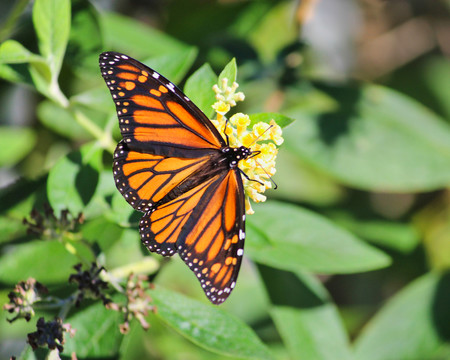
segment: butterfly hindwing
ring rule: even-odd
[[[169,157],[130,150],[127,144],[122,139],[116,148],[114,155],[113,172],[117,188],[128,202],[137,210],[146,212],[153,206],[164,199],[166,195],[173,191],[184,181],[205,166],[210,157],[194,158],[195,159]]]
[[[227,298],[234,287],[242,260],[245,232],[245,212],[242,181],[238,171],[231,171],[227,173],[219,174],[169,202],[153,209],[144,215],[140,223],[140,229],[142,240],[149,250],[169,257],[176,251],[198,278],[205,293],[212,303],[219,304]]]
[[[102,75],[114,99],[119,120],[119,126],[125,142],[132,149],[150,152],[160,155],[183,157],[193,157],[202,156],[212,149],[219,149],[226,144],[215,127],[205,115],[173,84],[158,73],[139,62],[125,55],[113,52],[108,52],[100,54],[100,64]]]

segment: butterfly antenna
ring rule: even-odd
[[[238,169],[240,172],[247,180],[256,182],[264,186],[264,185],[265,184],[260,181],[255,179],[250,178],[243,170],[238,167]]]
[[[278,188],[278,186],[271,176],[268,173],[264,167],[255,159],[255,161],[258,165],[261,168],[272,183],[274,186],[273,188],[274,190]],[[260,138],[268,131],[274,126],[272,125],[270,125],[267,129],[254,140],[248,147],[250,148],[254,143],[258,141],[259,137]],[[253,151],[251,157],[252,157],[256,156],[260,154],[260,151]],[[262,183],[258,181],[253,179],[249,179],[255,181]]]
[[[254,159],[255,161],[258,165],[264,172],[269,179],[272,183],[274,185],[273,189],[275,190],[279,187],[278,186],[271,176],[268,173],[264,167],[255,159]]]
[[[270,125],[267,129],[254,140],[248,147],[249,148],[255,143],[269,130],[274,126],[272,125]]]
[[[227,127],[228,125],[229,119],[227,118],[225,123],[223,132],[226,138],[226,143],[228,147],[229,145],[229,138],[226,132]]]

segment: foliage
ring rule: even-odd
[[[442,359],[450,357],[450,194],[443,189],[450,184],[450,127],[446,121],[448,102],[442,92],[449,79],[448,62],[430,61],[429,83],[436,100],[445,104],[431,109],[422,104],[420,94],[413,98],[380,84],[337,84],[328,79],[308,78],[308,63],[293,69],[287,59],[308,56],[308,50],[284,19],[292,4],[274,1],[238,2],[229,5],[195,4],[181,13],[181,0],[167,10],[174,19],[165,33],[116,12],[99,10],[86,0],[34,0],[30,14],[21,0],[1,29],[0,64],[2,116],[0,130],[2,175],[15,179],[0,192],[0,275],[2,304],[6,304],[0,325],[0,357],[15,356],[19,359],[40,359],[61,357],[117,359],[147,358],[182,359],[377,359]],[[141,247],[137,226],[140,215],[132,210],[114,187],[111,169],[112,153],[120,136],[114,107],[98,70],[98,54],[106,50],[120,51],[141,60],[184,88],[185,93],[210,116],[215,97],[211,87],[222,77],[238,79],[247,96],[242,108],[253,122],[275,119],[283,128],[285,139],[274,178],[280,189],[270,192],[269,202],[255,206],[255,214],[247,217],[246,259],[235,291],[221,308],[208,303],[190,271],[176,258],[168,262]],[[20,127],[7,119],[25,109],[32,113],[32,121]],[[44,332],[58,333],[54,343],[40,341]],[[47,288],[50,295],[37,294],[34,279]],[[19,92],[19,102],[10,95]]]

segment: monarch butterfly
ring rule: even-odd
[[[244,146],[232,148],[203,112],[180,90],[160,74],[127,55],[114,52],[103,52],[99,58],[101,72],[115,102],[122,139],[114,151],[113,171],[116,187],[133,208],[144,213],[139,225],[141,240],[150,251],[166,256],[171,256],[177,252],[197,277],[208,299],[214,304],[219,304],[226,300],[235,286],[243,255],[245,232],[245,199],[241,171],[238,167],[238,162],[256,154]]]

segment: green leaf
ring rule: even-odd
[[[450,338],[450,274],[429,273],[414,281],[392,298],[366,326],[355,343],[355,359],[368,360],[413,359],[444,359],[438,354],[446,348],[447,354],[450,347],[448,342]]]
[[[258,53],[258,57],[264,61],[269,62],[274,62],[276,58],[280,54],[280,50],[298,41],[298,34],[294,26],[291,25],[290,17],[292,16],[292,9],[291,4],[283,2],[279,2],[274,6],[272,6],[270,10],[259,18],[259,22],[253,26],[247,38],[251,45]]]
[[[43,82],[43,89],[45,90],[51,78],[50,70],[44,58],[38,55],[33,54],[16,41],[14,40],[8,40],[0,45],[0,77],[12,82],[23,83],[33,86],[32,75],[38,77],[34,83],[44,80]],[[18,66],[20,64],[29,64],[29,66],[24,65]],[[6,65],[11,64],[16,66]]]
[[[87,90],[83,92],[77,94],[71,97],[70,100],[72,105],[81,105],[95,110],[104,112],[109,113],[114,111],[114,103],[111,99],[111,95],[105,88],[102,83],[102,86]]]
[[[236,81],[237,77],[237,66],[235,58],[233,58],[225,67],[220,74],[218,78],[218,83],[220,88],[221,84],[221,83],[224,78],[228,78],[228,86],[230,86]]]
[[[43,283],[50,283],[65,282],[73,271],[73,267],[79,260],[76,256],[68,252],[60,242],[54,241],[33,241],[33,242],[16,245],[0,258],[0,281],[9,284],[13,284],[31,277]]]
[[[436,57],[428,60],[424,65],[423,72],[424,70],[424,81],[427,89],[431,92],[434,97],[435,101],[437,101],[440,109],[446,119],[450,119],[450,105],[448,101],[450,97],[450,89],[446,86],[450,81],[450,65],[448,61],[445,57]]]
[[[39,56],[32,53],[28,50],[20,43],[14,40],[8,40],[0,44],[0,63],[5,64],[14,64],[25,63],[33,61],[43,61],[44,59]]]
[[[45,57],[50,67],[53,78],[57,78],[59,74],[69,36],[71,15],[70,0],[36,0],[34,4],[32,17],[34,26],[38,37],[38,44],[42,56]]]
[[[281,128],[284,128],[296,120],[287,116],[277,113],[255,113],[257,114],[253,114],[249,115],[251,122],[250,126],[252,126],[257,123],[259,122],[263,122],[268,123],[273,119]]]
[[[398,222],[372,219],[367,220],[356,218],[349,213],[333,211],[329,216],[337,223],[341,226],[347,229],[356,235],[378,245],[384,246],[406,253],[412,251],[420,243],[420,235],[417,229],[412,225]]]
[[[382,252],[359,240],[351,234],[335,225],[328,220],[312,212],[293,205],[274,201],[263,204],[255,206],[255,215],[247,217],[248,231],[246,247],[248,256],[257,262],[280,269],[292,271],[305,270],[321,273],[351,273],[372,270],[390,265],[390,258]]]
[[[13,83],[26,83],[30,85],[32,85],[31,78],[28,82],[26,76],[22,72],[17,70],[11,66],[3,64],[0,64],[0,78],[1,78]]]
[[[98,217],[84,224],[81,230],[84,239],[92,243],[96,243],[101,249],[104,252],[110,249],[121,237],[124,229],[116,224],[109,221],[103,217]],[[109,256],[108,259],[109,262]]]
[[[34,207],[42,206],[44,202],[48,202],[45,197],[46,193],[45,188],[47,179],[46,175],[33,180],[22,178],[19,179],[12,184],[0,190],[0,214],[10,216],[17,220],[21,220],[26,216],[28,216]]]
[[[50,66],[46,63],[40,62],[33,62],[29,64],[28,69],[34,85],[39,92],[43,95],[49,98],[52,98],[52,75]]]
[[[112,171],[112,169],[107,165],[106,169],[100,169],[98,181],[96,189],[94,195],[85,208],[83,212],[87,218],[93,218],[105,215],[111,212],[111,198],[113,194],[117,192],[116,185],[115,187]]]
[[[272,195],[280,200],[285,200],[289,202],[305,203],[305,202],[320,206],[336,204],[344,195],[344,190],[329,176],[307,164],[298,156],[292,153],[288,148],[282,145],[279,149],[276,160],[276,165],[277,173],[273,176],[273,180],[277,183],[278,187],[275,191],[272,189],[266,192],[269,198]],[[282,174],[290,174],[286,177]]]
[[[70,337],[66,334],[63,354],[70,358],[72,353],[76,353],[78,358],[110,358],[115,357],[118,353],[123,337],[119,330],[119,325],[123,320],[123,314],[117,311],[107,310],[101,301],[97,301],[97,303],[82,310],[67,319],[67,322],[71,324],[72,328],[77,329],[74,337]],[[117,301],[123,301],[120,297]]]
[[[112,212],[107,215],[109,219],[124,227],[135,226],[139,223],[139,219],[141,215],[141,213],[134,210],[130,204],[125,200],[121,193],[118,190],[113,193],[111,203]]]
[[[215,102],[215,98],[214,91],[211,89],[217,80],[217,76],[211,68],[209,64],[206,63],[201,67],[188,78],[185,85],[184,90],[185,94],[208,116],[211,116],[213,112],[212,106]]]
[[[260,266],[260,272],[263,278],[273,306],[270,313],[281,336],[290,353],[291,359],[313,359],[322,360],[347,359],[351,358],[348,338],[336,307],[322,284],[314,276],[304,273],[290,273],[266,267]]]
[[[15,164],[28,154],[33,148],[36,142],[36,138],[35,134],[31,129],[25,128],[12,127],[0,126],[0,142],[2,145],[2,150],[0,154],[0,166],[11,166]]]
[[[2,232],[2,236],[0,239],[0,244],[5,243],[10,241],[21,237],[25,235],[25,228],[22,220],[10,217],[2,216],[0,219],[0,228]]]
[[[73,12],[69,37],[68,43],[66,51],[65,61],[77,70],[76,73],[78,76],[89,77],[93,74],[98,75],[98,54],[102,52],[103,40],[101,36],[92,36],[92,34],[101,34],[99,15],[97,10],[91,2],[87,1],[79,1],[73,4]]]
[[[101,164],[102,150],[95,145],[87,144],[78,151],[73,152],[58,161],[50,172],[47,185],[47,189],[49,201],[53,209],[57,212],[67,208],[73,215],[83,211],[92,199],[96,190],[99,179],[99,173],[101,170]]]
[[[303,111],[303,106],[284,112],[291,116],[298,119],[284,135],[286,147],[312,165],[348,185],[358,188],[376,191],[394,191],[399,192],[428,191],[447,186],[450,182],[450,127],[442,120],[418,103],[394,91],[380,86],[367,85],[361,88],[323,88],[324,92],[336,100],[334,106],[320,112]]]
[[[156,316],[193,342],[206,349],[217,353],[242,359],[273,359],[268,350],[261,341],[249,327],[238,319],[218,308],[201,303],[174,292],[157,288],[150,293],[157,308]]]
[[[46,126],[57,133],[61,135],[78,141],[83,140],[88,140],[92,139],[92,135],[85,130],[82,126],[80,126],[71,112],[52,101],[45,100],[38,104],[37,111],[37,115],[40,121]]]
[[[180,82],[184,77],[194,62],[197,55],[197,51],[196,48],[190,47],[176,52],[161,56],[155,57],[148,59],[143,62],[153,69],[161,73],[165,77],[175,84]]]
[[[101,14],[101,24],[103,31],[105,45],[111,49],[120,49],[120,51],[138,58],[143,59],[152,56],[158,56],[176,53],[182,50],[186,50],[189,46],[162,32],[138,22],[134,19],[113,13],[106,12]]]

